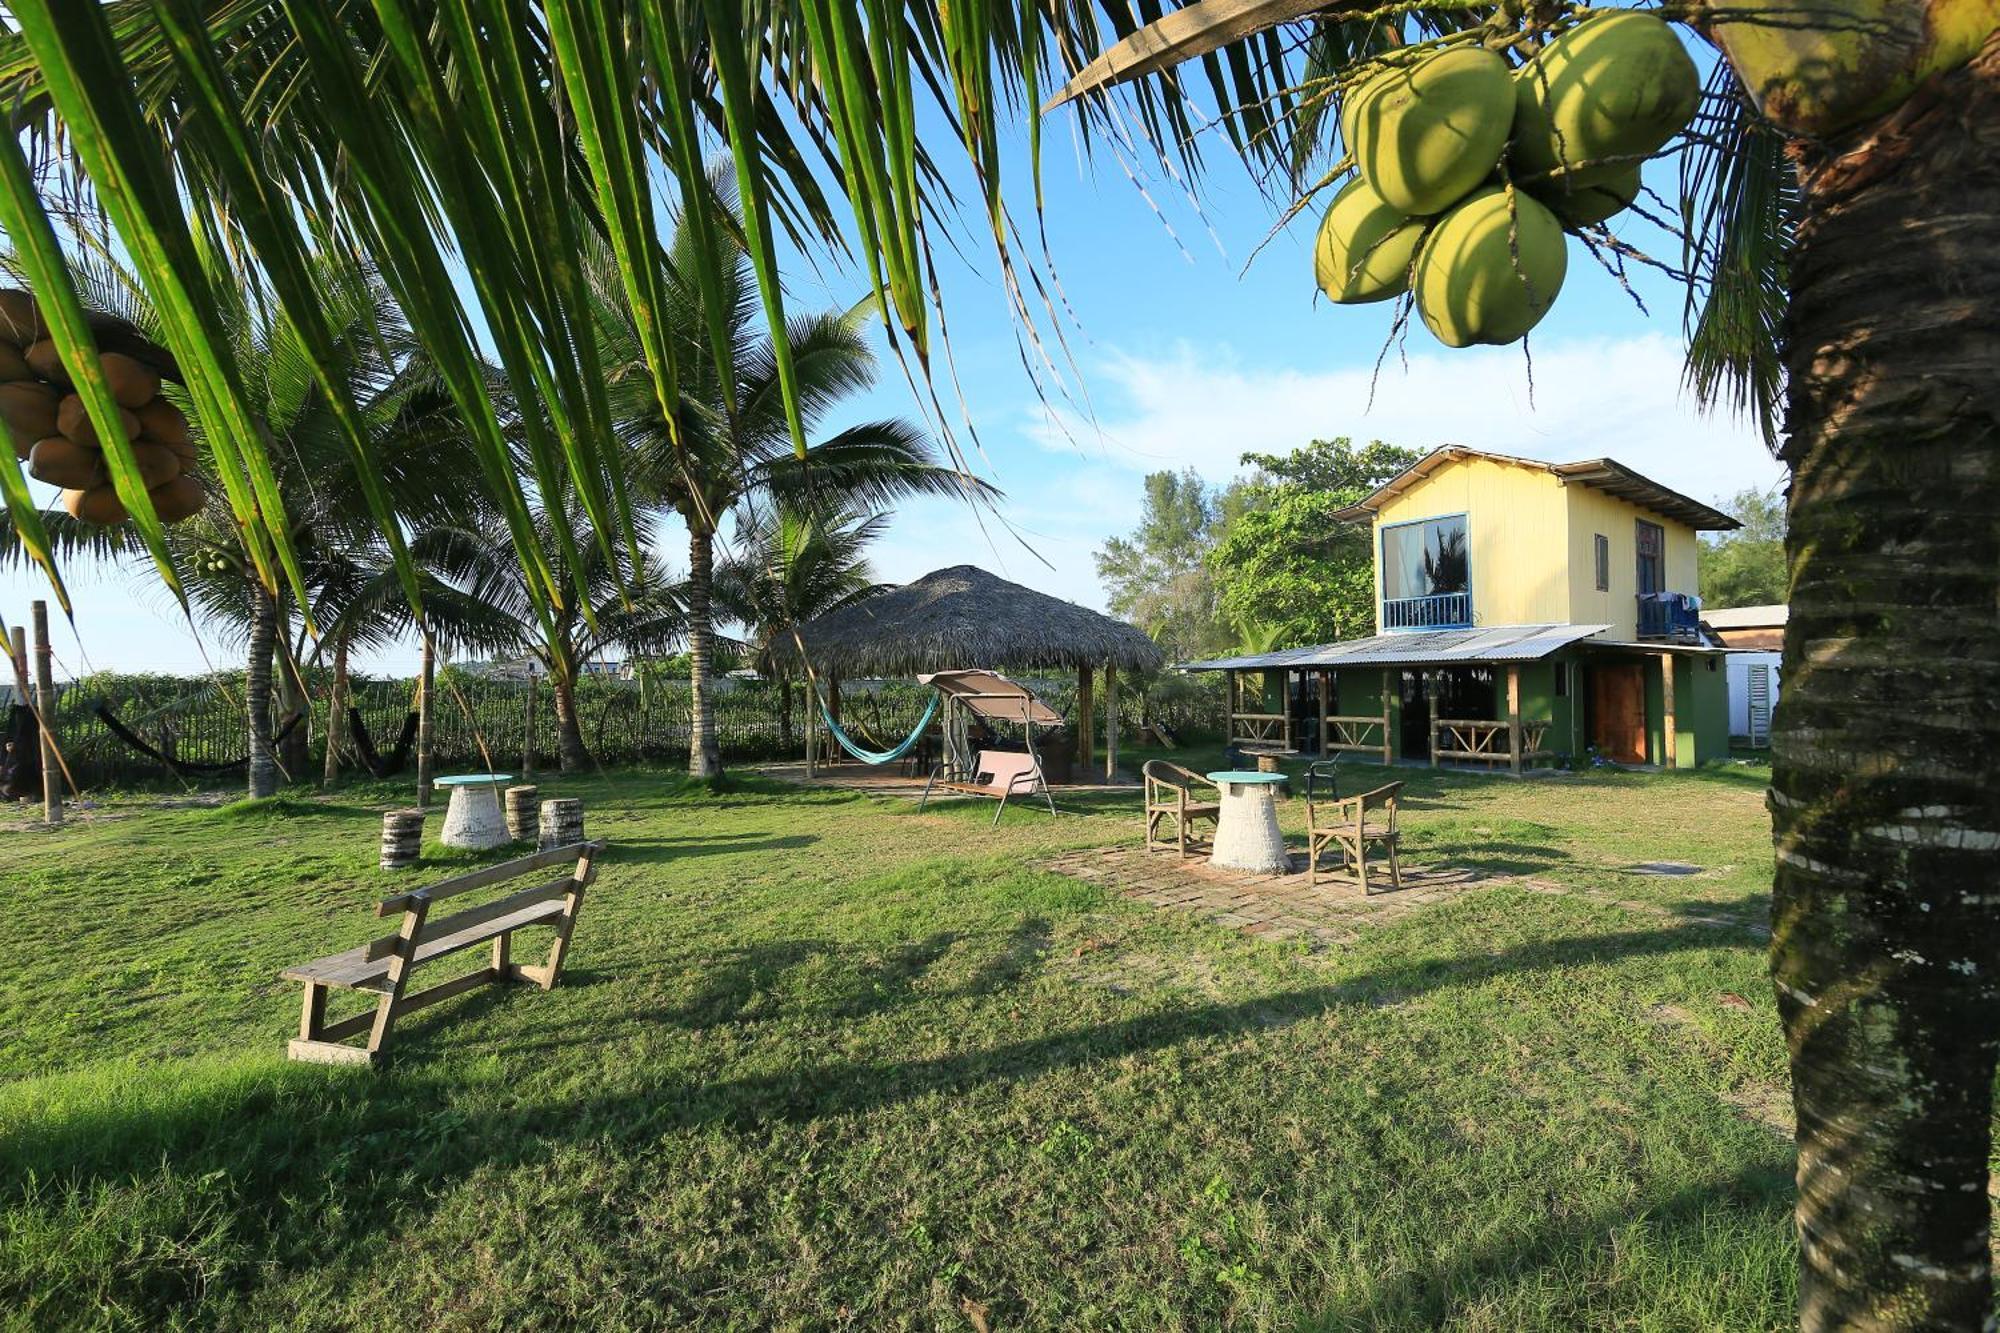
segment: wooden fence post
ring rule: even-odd
[[[58,826],[63,822],[61,773],[54,735],[56,700],[52,676],[52,650],[49,640],[49,621],[46,601],[35,600],[31,610],[35,641],[35,707],[39,720],[39,738],[43,786],[45,823]]]
[[[434,718],[434,699],[435,667],[433,642],[426,636],[422,649],[421,670],[419,690],[419,718],[417,744],[417,805],[419,809],[427,808],[431,800],[433,722]]]

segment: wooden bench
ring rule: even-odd
[[[287,1047],[292,1059],[326,1063],[372,1063],[381,1058],[397,1018],[488,983],[529,981],[548,991],[557,981],[585,891],[593,881],[604,842],[574,843],[476,870],[432,886],[382,900],[375,909],[379,918],[403,914],[399,930],[357,947],[286,970],[281,978],[305,983],[300,1033]],[[491,963],[481,969],[414,993],[406,988],[415,968],[491,941]],[[574,868],[561,876],[441,918],[430,917],[432,905],[452,897],[511,881],[568,861]],[[510,956],[512,932],[536,925],[552,925],[556,933],[546,961],[538,966],[515,963]],[[333,989],[363,991],[377,996],[374,1009],[329,1023],[326,1017],[327,995]],[[366,1046],[347,1045],[343,1039],[366,1032]]]
[[[933,768],[919,806],[922,811],[935,789],[998,799],[993,824],[997,824],[1011,795],[1040,792],[1052,815],[1056,812],[1036,756],[1021,752],[980,750],[969,770],[946,761]]]

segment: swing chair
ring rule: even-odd
[[[1024,685],[996,672],[972,669],[921,675],[918,680],[936,690],[945,707],[945,758],[933,768],[918,808],[922,810],[936,790],[998,799],[993,824],[997,825],[1010,797],[1041,795],[1051,814],[1056,814],[1036,744],[1036,729],[1060,726],[1064,719]],[[1026,753],[972,747],[970,733],[974,719],[990,724],[1014,724],[1020,726]]]

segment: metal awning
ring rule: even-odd
[[[1610,625],[1541,624],[1462,629],[1397,632],[1341,642],[1181,664],[1180,669],[1189,671],[1218,670],[1307,669],[1376,666],[1415,666],[1537,661],[1581,640],[1609,630]]]
[[[980,669],[965,669],[918,675],[919,682],[931,686],[947,699],[957,701],[975,715],[992,720],[1048,726],[1060,725],[1064,720],[1025,685],[999,673]]]

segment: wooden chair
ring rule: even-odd
[[[300,1034],[287,1048],[290,1058],[323,1063],[374,1063],[383,1056],[396,1018],[490,982],[530,981],[546,991],[556,985],[585,890],[593,881],[604,842],[587,842],[558,847],[485,868],[424,888],[382,900],[375,909],[378,918],[402,913],[400,929],[355,948],[294,967],[280,976],[305,985]],[[570,860],[575,866],[562,876],[439,919],[428,916],[434,902],[497,884]],[[413,994],[406,991],[410,975],[417,967],[489,941],[493,947],[489,966]],[[540,967],[516,963],[510,959],[511,933],[526,926],[552,925],[556,933],[545,962]],[[329,989],[363,990],[376,996],[375,1009],[333,1022],[325,1020]],[[347,1045],[342,1039],[367,1032],[366,1046]]]
[[[1035,756],[1028,753],[996,750],[979,750],[969,770],[946,761],[934,766],[918,808],[922,811],[935,789],[998,799],[993,825],[997,825],[1009,798],[1018,794],[1042,794],[1052,816],[1056,813],[1041,767]]]
[[[1194,820],[1204,819],[1219,826],[1220,790],[1205,778],[1185,768],[1163,760],[1150,760],[1142,768],[1145,791],[1146,833],[1148,850],[1167,844],[1156,836],[1159,825],[1170,815],[1176,822],[1176,845],[1182,857],[1188,854],[1191,827]],[[1197,800],[1197,784],[1216,793],[1214,800]]]
[[[1309,883],[1318,883],[1320,853],[1337,845],[1344,869],[1352,868],[1352,877],[1365,895],[1369,892],[1367,860],[1370,847],[1383,846],[1387,849],[1392,889],[1401,889],[1399,857],[1398,802],[1403,782],[1392,783],[1346,799],[1317,797],[1309,772],[1307,798]]]

